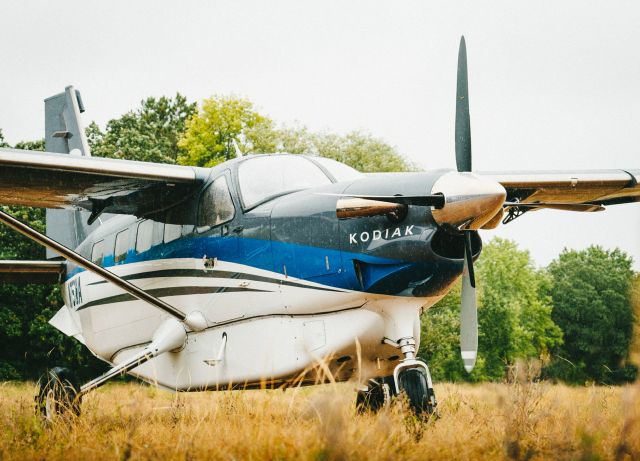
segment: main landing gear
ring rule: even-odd
[[[378,411],[389,406],[392,398],[395,394],[395,388],[392,377],[384,377],[386,378],[371,379],[368,384],[367,389],[358,391],[356,399],[356,407],[360,412],[371,411]]]
[[[58,415],[72,415],[79,416],[82,397],[80,393],[80,386],[77,380],[68,368],[56,367],[42,375],[38,381],[38,391],[35,398],[36,404],[36,411],[45,421],[50,422]]]
[[[431,415],[435,413],[437,405],[429,368],[424,362],[415,358],[415,340],[411,338],[403,338],[397,342],[386,340],[384,341],[401,349],[405,357],[395,368],[392,376],[370,380],[366,389],[358,392],[356,404],[359,411],[377,411],[384,407],[388,406],[392,398],[396,396],[405,396],[412,411],[417,415]]]
[[[161,324],[154,333],[151,342],[139,352],[133,355],[112,368],[102,375],[81,386],[68,369],[57,367],[50,370],[41,377],[38,383],[38,392],[36,396],[36,412],[46,420],[50,421],[58,415],[71,413],[79,416],[82,396],[87,393],[99,387],[118,375],[126,373],[151,359],[167,352],[181,349],[185,343],[187,335],[183,324],[174,318],[168,318]]]

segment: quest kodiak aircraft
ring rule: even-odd
[[[42,377],[37,400],[39,410],[47,419],[70,408],[79,414],[81,396],[123,372],[168,389],[186,391],[301,385],[360,378],[357,401],[362,408],[378,409],[399,393],[405,393],[414,412],[433,412],[436,402],[428,366],[415,356],[420,340],[420,314],[444,296],[462,275],[461,356],[468,372],[475,364],[477,349],[477,317],[473,263],[482,250],[478,229],[492,229],[531,211],[547,208],[579,212],[601,211],[608,205],[640,201],[640,170],[612,170],[486,173],[472,173],[465,39],[460,40],[455,136],[457,170],[366,175],[336,161],[314,156],[277,154],[242,156],[208,169],[91,157],[80,118],[83,106],[79,93],[71,87],[45,101],[45,153],[0,148],[0,204],[47,207],[46,236],[1,211],[0,221],[48,248],[47,261],[1,261],[0,278],[6,282],[60,282],[65,303],[49,323],[84,344],[92,353],[113,366],[108,372],[80,386],[70,369],[54,368]]]

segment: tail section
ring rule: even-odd
[[[75,90],[72,86],[68,86],[63,93],[45,99],[45,151],[80,156],[91,156],[90,150],[80,115],[84,110],[79,91]],[[90,213],[69,210],[46,209],[46,235],[74,250],[94,228],[86,224]],[[57,254],[47,248],[47,258],[58,258]]]
[[[80,156],[91,156],[90,150],[81,120],[80,115],[84,110],[79,91],[75,90],[72,86],[68,86],[63,93],[45,99],[45,150],[51,152],[75,155]]]

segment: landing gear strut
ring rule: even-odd
[[[371,380],[366,391],[359,391],[357,397],[356,404],[359,410],[366,409],[376,411],[387,405],[391,397],[399,395],[405,395],[412,411],[418,415],[424,414],[429,415],[433,414],[436,410],[437,403],[429,369],[426,363],[416,358],[416,340],[411,337],[405,337],[396,342],[385,338],[384,342],[400,349],[405,358],[395,367],[393,375],[388,377]]]
[[[435,412],[437,403],[429,369],[426,363],[416,358],[416,340],[412,337],[401,338],[396,344],[405,357],[394,369],[393,377],[396,387],[396,392],[399,394],[404,393],[407,397],[411,409],[418,415],[425,413],[429,415]]]
[[[83,395],[99,387],[118,375],[128,372],[151,359],[167,352],[181,349],[184,346],[187,336],[184,324],[171,317],[160,324],[154,333],[151,342],[140,351],[112,368],[102,375],[81,386],[74,378],[68,369],[57,367],[49,371],[39,380],[38,393],[36,397],[36,410],[47,420],[52,420],[55,416],[71,411],[76,415],[80,414],[81,399]]]

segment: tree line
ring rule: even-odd
[[[632,268],[632,258],[619,249],[607,250],[595,245],[580,251],[566,249],[544,269],[535,269],[528,251],[520,250],[513,241],[494,238],[484,248],[476,266],[479,291],[479,348],[477,364],[471,375],[464,371],[458,346],[460,283],[437,304],[426,312],[422,320],[422,341],[420,356],[428,362],[434,379],[454,381],[499,381],[507,378],[510,368],[519,360],[534,360],[539,362],[542,377],[572,383],[591,382],[613,384],[636,380],[640,355],[640,337],[636,334],[634,344],[634,326],[640,312],[640,274],[635,274]]]
[[[434,379],[471,382],[504,380],[510,367],[521,359],[539,360],[542,365],[542,377],[576,383],[619,383],[636,379],[640,347],[632,343],[635,315],[640,314],[640,277],[633,272],[631,258],[620,250],[609,251],[595,246],[581,251],[566,250],[546,268],[536,270],[528,253],[509,240],[494,239],[486,245],[477,264],[479,292],[479,355],[477,365],[471,374],[465,373],[459,355],[459,322],[460,284],[422,316],[422,344],[419,354],[429,363]],[[301,125],[278,125],[266,115],[259,113],[249,100],[230,96],[214,96],[197,105],[176,93],[176,97],[145,98],[138,108],[108,122],[103,130],[94,121],[85,129],[93,156],[209,167],[237,156],[237,149],[245,153],[310,153],[335,159],[364,172],[408,171],[417,169],[392,146],[367,133],[357,131],[345,134],[312,131]],[[95,358],[80,343],[61,334],[47,323],[63,303],[58,288],[54,286],[0,284],[0,380],[33,379],[47,366],[62,364],[76,368],[82,377],[89,378],[104,370],[106,365]],[[44,249],[5,226],[0,226],[0,259],[45,259]],[[1,207],[41,231],[45,229],[44,209],[23,207]],[[44,140],[18,142],[13,148],[44,151]],[[8,147],[0,129],[0,147]]]

